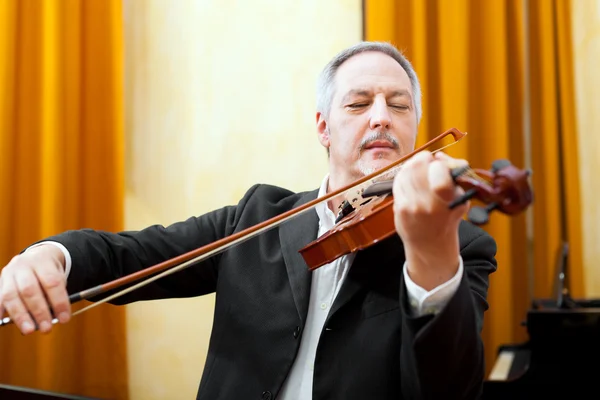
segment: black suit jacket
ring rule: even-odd
[[[457,292],[442,311],[434,316],[411,317],[407,303],[401,268],[405,259],[401,241],[397,235],[358,253],[345,281],[331,309],[319,341],[314,369],[313,399],[471,399],[479,397],[484,371],[483,348],[480,333],[487,304],[488,275],[496,269],[494,240],[481,229],[465,222],[460,225],[460,244],[465,272]],[[196,265],[167,277],[113,301],[115,305],[150,299],[198,296],[216,291],[216,305],[208,355],[197,399],[273,399],[277,396],[297,354],[307,313],[311,275],[298,250],[316,238],[318,223],[316,212],[312,210],[275,228]],[[257,185],[250,189],[236,206],[230,206],[165,227],[156,225],[137,232],[108,233],[91,230],[70,231],[48,238],[63,243],[71,253],[73,265],[68,281],[68,291],[73,293],[148,267],[249,227],[316,198],[318,191],[296,194],[275,186]]]

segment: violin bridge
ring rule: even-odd
[[[355,210],[355,208],[350,201],[346,200],[345,200],[340,204],[339,209],[338,215],[336,218],[335,222],[336,224],[345,217],[349,214]]]

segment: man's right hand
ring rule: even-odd
[[[65,260],[64,255],[60,249],[54,245],[42,244],[14,257],[0,272],[0,319],[7,314],[21,331],[25,335],[34,332],[36,324],[40,331],[46,333],[52,329],[52,320],[55,316],[62,323],[68,322],[71,315],[71,307],[66,289]]]

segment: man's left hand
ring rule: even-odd
[[[453,181],[450,172],[451,168],[467,165],[466,161],[454,159],[442,153],[433,153],[424,151],[417,154],[404,163],[395,178],[393,187],[395,227],[404,244],[409,275],[414,282],[426,290],[430,290],[452,278],[456,274],[459,264],[459,245],[458,228],[461,220],[469,205],[465,203],[453,209],[449,209],[449,203],[455,198],[463,194],[464,190]]]

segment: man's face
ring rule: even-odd
[[[317,127],[321,144],[329,149],[330,183],[338,188],[387,165],[413,150],[417,131],[417,123],[410,80],[403,68],[391,57],[379,52],[365,52],[352,57],[342,64],[336,74],[334,95],[332,101],[330,114],[328,120],[321,114],[317,112]]]

